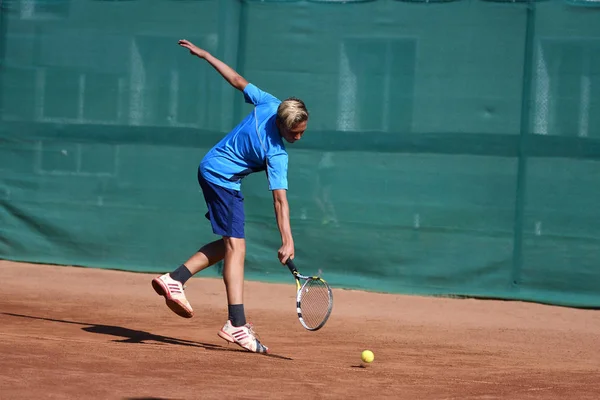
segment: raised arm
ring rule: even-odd
[[[289,206],[288,204],[286,190],[282,189],[272,190],[275,211],[278,227],[281,235],[282,245],[278,252],[278,257],[281,263],[284,264],[290,259],[294,259],[294,243],[291,231],[289,211]]]
[[[223,78],[235,88],[241,91],[245,89],[248,83],[245,79],[234,70],[226,64],[213,56],[207,51],[196,46],[192,43],[186,40],[180,40],[179,45],[189,50],[191,55],[195,55],[200,58],[204,59],[223,76]]]

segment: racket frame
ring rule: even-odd
[[[318,276],[307,276],[299,273],[293,261],[291,259],[286,262],[286,265],[295,278],[297,288],[296,301],[297,315],[300,322],[304,328],[310,331],[315,331],[321,329],[325,324],[329,318],[332,311],[333,303],[333,297],[331,288],[326,281]],[[301,300],[304,287],[312,280],[319,280],[324,284],[328,291],[329,305],[325,316],[320,324],[315,327],[309,327],[304,320],[301,309]],[[301,284],[300,280],[305,282]]]

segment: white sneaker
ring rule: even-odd
[[[193,315],[193,310],[184,293],[184,289],[182,283],[171,278],[169,274],[167,273],[152,280],[152,285],[157,294],[164,296],[167,306],[178,315],[185,318],[191,318]]]
[[[238,327],[234,327],[229,320],[218,333],[219,337],[229,342],[234,343],[249,351],[257,353],[269,353],[268,347],[267,347],[260,343],[258,336],[253,330],[253,325],[249,323],[243,326]]]

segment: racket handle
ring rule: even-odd
[[[293,259],[288,259],[286,263],[286,265],[292,273],[293,274],[295,275],[297,272],[297,270],[293,261],[291,260]]]

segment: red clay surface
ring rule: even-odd
[[[600,399],[600,312],[517,302],[430,298],[334,290],[334,311],[327,325],[317,333],[304,330],[295,316],[293,283],[282,285],[247,282],[246,287],[246,312],[265,344],[274,352],[272,356],[251,354],[225,342],[215,335],[226,319],[225,287],[220,279],[195,278],[188,282],[186,292],[196,314],[193,319],[184,319],[171,312],[149,284],[154,275],[94,269],[10,263],[0,260],[2,281],[0,307],[0,399],[126,399],[321,398],[344,399],[356,398],[429,399]],[[372,349],[376,361],[368,368],[359,368],[361,350]]]

